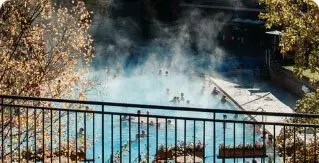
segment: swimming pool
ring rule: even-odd
[[[221,100],[222,94],[212,95],[213,84],[196,75],[186,75],[170,69],[159,69],[143,73],[137,72],[133,75],[126,75],[122,72],[112,72],[104,69],[95,72],[95,77],[99,77],[102,82],[89,93],[89,100],[145,104],[172,106],[195,107],[217,109],[236,109],[235,105],[230,102],[222,103]],[[145,137],[140,139],[140,151],[142,155],[147,156],[147,141],[152,142],[149,146],[149,161],[153,160],[157,150],[160,145],[174,146],[176,140],[180,143],[184,142],[189,143],[198,142],[202,143],[205,136],[205,160],[212,163],[215,158],[217,163],[223,161],[217,158],[218,154],[219,145],[224,143],[227,145],[236,145],[243,144],[243,137],[245,134],[245,144],[253,144],[253,139],[254,131],[252,127],[246,125],[244,129],[242,124],[225,124],[216,122],[214,131],[213,122],[206,122],[204,127],[204,122],[200,121],[191,121],[177,120],[176,123],[173,119],[170,124],[165,125],[165,119],[159,119],[160,126],[157,131],[156,126],[149,125],[148,141]],[[145,122],[139,125],[133,120],[130,125],[128,121],[122,121],[120,116],[105,116],[105,157],[110,159],[112,151],[114,155],[120,150],[120,135],[122,135],[122,146],[127,146],[129,139],[129,133],[131,133],[131,162],[138,158],[138,141],[136,137],[138,133],[138,127],[140,127],[140,133],[147,130],[148,125]],[[105,111],[128,113],[137,113],[138,109],[143,114],[157,115],[183,117],[208,118],[213,118],[213,113],[203,113],[187,111],[170,111],[151,109],[123,108],[106,107]],[[101,162],[102,141],[101,133],[98,132],[94,139],[98,140],[94,146],[96,162]],[[230,119],[244,119],[244,116],[238,116],[223,114],[216,114],[216,119],[223,119],[225,115]],[[122,162],[129,162],[129,152],[122,148],[123,152]],[[172,102],[175,96],[181,98],[183,92],[184,100],[179,102]],[[96,131],[102,131],[101,123],[95,126]],[[260,134],[255,134],[255,142],[260,140]],[[100,122],[102,117],[96,117],[95,121]],[[225,143],[224,141],[224,128],[225,126]],[[92,149],[87,155],[92,155]],[[226,162],[233,162],[233,160],[226,160]],[[111,124],[113,118],[113,129]],[[99,110],[102,108],[95,108]]]

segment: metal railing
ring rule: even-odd
[[[256,162],[314,162],[318,161],[317,129],[319,125],[306,123],[311,121],[315,122],[319,119],[319,115],[311,114],[242,111],[221,109],[148,105],[106,102],[67,100],[59,99],[24,97],[0,95],[1,103],[0,129],[1,145],[0,154],[2,162],[125,162],[239,162],[251,161]],[[251,117],[260,116],[268,116],[267,121],[262,122],[246,120],[247,116]],[[271,117],[281,117],[282,121],[278,123],[278,119]]]

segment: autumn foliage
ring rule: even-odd
[[[85,78],[89,71],[89,64],[93,56],[92,39],[89,30],[91,23],[90,13],[86,10],[85,3],[81,1],[73,1],[71,6],[64,7],[55,5],[53,1],[49,0],[9,0],[4,3],[0,10],[0,94],[11,95],[45,97],[54,98],[85,99],[85,91],[91,87],[91,82]],[[47,143],[53,142],[56,143],[55,140],[50,140],[50,132],[45,132],[51,128],[50,123],[56,123],[61,121],[61,117],[65,117],[67,113],[52,112],[41,110],[33,110],[29,109],[1,107],[1,112],[4,116],[1,119],[1,133],[3,133],[4,145],[0,149],[5,151],[0,157],[4,157],[5,160],[9,162],[9,155],[13,154],[13,161],[20,159],[44,158],[55,157],[48,154],[58,152],[50,150]],[[45,150],[46,156],[36,155],[32,155],[33,148],[17,150],[19,146],[24,147],[27,139],[31,140],[35,135],[38,143],[37,148],[40,150]],[[65,125],[60,125],[59,129],[54,128],[53,135],[64,135]],[[29,105],[36,106],[54,107],[54,104],[37,102]],[[21,101],[5,101],[6,103],[17,104],[24,103]],[[74,105],[65,107],[82,109],[83,107]],[[63,149],[67,143],[61,142]],[[43,129],[37,128],[35,126],[43,126]],[[70,140],[70,146],[75,143]],[[71,157],[68,153],[65,157]],[[9,142],[13,145],[8,146]],[[42,143],[44,139],[46,143]]]

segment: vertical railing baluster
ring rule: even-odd
[[[131,153],[132,149],[131,142],[131,116],[129,116],[129,162],[131,163]]]
[[[150,153],[150,149],[149,136],[150,135],[149,130],[149,115],[147,115],[147,159],[146,157],[148,163],[149,161],[149,160],[150,156],[149,158]]]
[[[86,117],[86,112],[84,112],[84,158],[85,162],[87,159],[87,155],[86,157],[87,153],[87,139],[86,136],[87,138],[87,134],[86,131],[87,133],[86,124],[86,119],[87,115]]]
[[[76,163],[77,163],[78,159],[78,123],[77,119],[78,121],[77,114],[79,112],[75,112],[75,146],[76,160],[75,159]]]
[[[34,155],[35,159],[34,157],[34,162],[36,162],[37,158],[37,145],[36,144],[37,142],[36,138],[37,140],[36,134],[37,136],[36,129],[37,131],[36,124],[36,109],[34,109],[34,152],[35,150]]]
[[[236,143],[235,130],[235,121],[233,124],[233,148],[235,149]],[[236,159],[235,157],[234,158],[233,160],[234,162],[235,163]],[[233,152],[234,156],[235,156],[235,151],[234,149]]]
[[[138,162],[142,161],[141,160],[140,153],[140,111],[138,114],[138,139],[137,137],[138,141]]]
[[[93,160],[96,161],[97,159],[95,157],[95,113],[93,113],[92,118],[93,118],[92,122],[93,120],[92,125],[93,123],[92,129],[92,134],[93,132],[92,136],[92,138],[93,146],[92,144],[93,156]]]
[[[294,129],[294,146],[293,144],[294,148],[294,162],[296,162],[296,127],[295,125],[293,131]]]
[[[174,153],[175,157],[175,162],[177,162],[177,119],[175,119],[175,132],[174,130],[175,134],[174,133],[175,137],[175,155]]]
[[[187,123],[186,125],[186,120],[184,120],[184,162],[186,162],[186,134],[187,126],[186,128]]]
[[[18,110],[18,162],[20,163],[21,159],[21,132],[20,134],[21,130],[21,114],[20,116],[21,112],[19,107],[17,110]]]
[[[265,124],[263,124],[263,134],[262,132],[263,136],[263,152],[266,151],[266,141],[265,143],[266,135]],[[265,161],[265,157],[262,157],[262,163],[267,163]]]
[[[204,119],[203,124],[203,163],[207,162],[206,161],[206,150],[205,152],[206,148],[206,144],[205,146],[206,142],[206,122]]]
[[[317,161],[317,142],[316,144],[317,138],[317,129],[318,128],[314,127],[314,160]]]
[[[158,143],[159,135],[158,131],[160,126],[159,127],[159,122],[157,116],[156,118],[156,154],[159,154],[157,153],[158,149]],[[157,163],[157,158],[156,161]]]
[[[50,161],[53,162],[53,112],[51,107],[50,109],[50,151],[51,149],[50,154]],[[28,122],[27,123],[28,125]]]
[[[193,137],[194,135],[193,142],[193,149],[194,147],[193,155],[194,163],[195,161],[196,157],[195,159],[196,149],[196,122],[194,119],[193,126],[194,124],[193,129]]]
[[[13,136],[13,132],[12,134],[13,130],[13,120],[12,111],[12,107],[9,107],[9,112],[10,122],[9,120],[10,124],[9,127],[10,125],[10,161],[13,162],[13,146],[12,148],[13,144],[13,140],[12,138]]]
[[[243,153],[243,163],[245,163],[245,137],[246,133],[245,135],[245,129],[246,125],[244,121],[243,123],[243,150],[244,148]]]
[[[119,115],[120,118],[119,119],[120,127],[119,125],[120,138],[119,136],[120,142],[120,163],[122,163],[122,115]]]
[[[104,105],[102,105],[102,115],[101,113],[102,119],[102,137],[101,135],[102,139],[102,162],[104,162],[105,158],[104,156],[105,152],[104,146],[105,144],[104,140],[105,136],[104,138],[104,131],[105,133],[104,129],[105,131],[104,126]]]
[[[168,161],[168,139],[167,136],[168,138],[168,134],[167,131],[168,133],[167,126],[168,122],[167,124],[167,118],[165,118],[165,152],[166,150],[165,155],[165,159],[167,163]]]
[[[226,141],[226,124],[227,123],[223,122],[223,156],[224,156],[222,160],[223,163],[225,163],[225,157],[226,159],[225,155],[226,157],[225,153],[226,149],[225,151],[226,147],[226,143],[225,145]]]
[[[253,124],[253,160],[255,160],[255,148],[256,142],[255,138],[256,134],[256,124]]]
[[[115,115],[111,114],[111,159],[110,159],[112,163],[114,160],[114,136],[113,138],[114,132],[114,126],[113,119],[114,117],[113,116]]]
[[[69,150],[70,146],[70,119],[69,121],[70,117],[69,113],[70,114],[69,110],[68,109],[67,114],[67,162],[69,163],[70,161],[70,148]]]
[[[61,112],[59,109],[58,114],[58,125],[59,125],[58,130],[59,134],[58,132],[58,141],[59,155],[59,162],[61,162]]]
[[[5,153],[4,148],[4,140],[5,142],[4,137],[4,122],[5,124],[4,119],[4,113],[3,100],[5,99],[1,98],[1,132],[2,130],[1,135],[1,145],[2,149],[1,147],[2,155],[1,153],[2,158],[1,159],[3,163],[4,161],[4,157]],[[28,129],[29,128],[25,129],[28,130]]]
[[[216,162],[216,120],[215,122],[216,118],[216,114],[214,111],[213,116],[213,121],[214,119],[213,124],[213,138],[214,136],[213,141],[213,157],[214,163]]]
[[[45,111],[46,110],[42,109],[42,146],[43,154],[43,158],[42,159],[44,163],[45,161]],[[20,141],[21,140],[17,141],[20,142]]]
[[[274,148],[273,148],[274,162],[276,162],[276,129],[275,131],[276,125],[273,125],[273,134],[274,132],[273,139],[273,144]]]

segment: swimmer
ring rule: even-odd
[[[159,70],[158,75],[161,76],[162,74],[162,70]]]
[[[142,138],[147,136],[146,132],[143,130],[141,136]]]
[[[190,104],[190,100],[187,100],[186,103],[189,104]]]
[[[165,72],[166,76],[168,76],[168,71]]]
[[[175,97],[169,102],[176,103],[177,101],[177,97]]]
[[[171,124],[171,120],[167,120],[167,123],[170,124]]]
[[[137,114],[140,115],[141,113],[140,109],[139,111],[138,109]]]
[[[216,87],[214,87],[212,93],[211,94],[213,95],[217,95],[219,92]]]
[[[121,117],[121,120],[124,121],[129,119],[127,115],[125,115]]]
[[[180,103],[180,101],[179,97],[176,97],[177,104],[178,103]]]
[[[153,126],[154,126],[154,122],[152,121],[150,121],[150,125]]]
[[[79,135],[83,135],[84,131],[83,127],[82,129],[81,127],[79,130]]]
[[[184,93],[181,93],[181,101],[183,102],[185,100],[184,97]]]
[[[221,99],[222,104],[223,103],[226,103],[227,99],[226,101],[226,96],[224,94]]]

